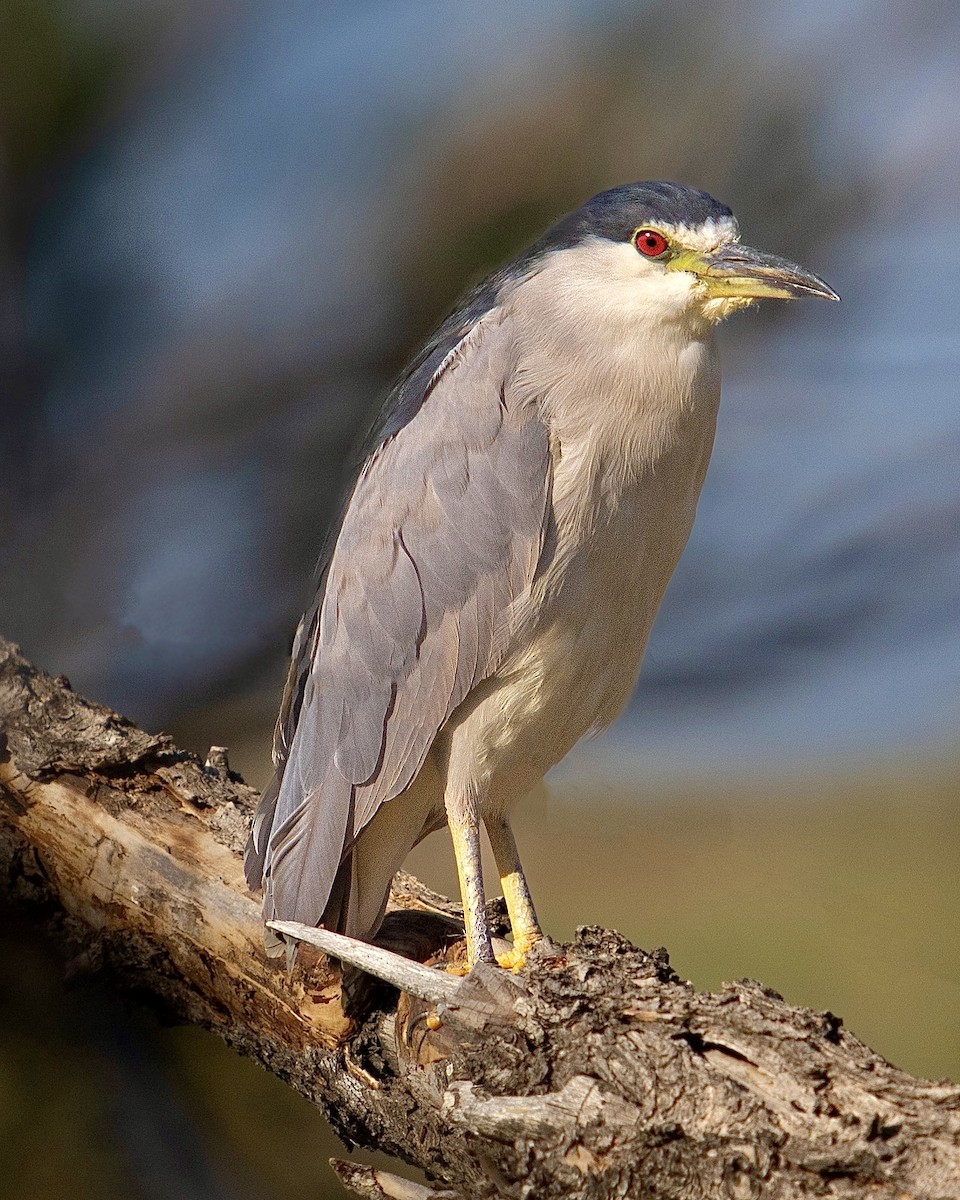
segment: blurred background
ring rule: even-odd
[[[576,752],[521,811],[518,834],[545,924],[559,937],[583,922],[613,924],[646,948],[665,943],[679,972],[703,987],[755,975],[796,1002],[833,1010],[880,1052],[916,1074],[960,1079],[960,888],[957,881],[960,678],[960,202],[960,8],[944,0],[520,0],[359,0],[262,5],[236,0],[1,0],[0,18],[0,629],[40,665],[152,729],[163,727],[192,749],[228,743],[232,764],[260,785],[290,640],[353,445],[393,375],[463,289],[593,192],[627,180],[673,177],[705,188],[734,207],[748,243],[785,254],[821,274],[844,296],[843,306],[767,304],[724,327],[725,383],[718,442],[693,538],[662,608],[635,703],[614,730]],[[21,1199],[339,1197],[325,1162],[337,1146],[317,1113],[273,1079],[196,1030],[167,1029],[87,982],[64,989],[61,965],[11,916],[0,932],[0,1193]],[[436,887],[456,888],[447,843],[438,834],[417,850],[412,867]]]

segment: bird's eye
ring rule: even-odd
[[[640,229],[634,236],[634,243],[638,251],[645,256],[652,258],[659,258],[669,250],[669,244],[667,239],[661,232],[651,229]]]

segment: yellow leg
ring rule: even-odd
[[[463,906],[467,948],[468,970],[478,961],[496,963],[486,916],[480,849],[479,824],[475,807],[468,803],[453,802],[447,804],[447,815],[455,856]]]
[[[499,958],[500,964],[509,969],[516,969],[522,966],[527,953],[543,936],[519,858],[514,836],[505,816],[488,820],[486,826],[497,867],[513,933],[513,949],[511,953]]]

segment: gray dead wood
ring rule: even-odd
[[[222,749],[206,765],[160,736],[151,736],[28,664],[9,643],[0,642],[0,889],[68,952],[74,969],[103,969],[121,987],[151,994],[182,1019],[208,1027],[319,1105],[347,1142],[379,1147],[425,1169],[430,1188],[346,1163],[335,1168],[359,1195],[410,1198],[648,1198],[660,1200],[806,1196],[911,1200],[960,1197],[960,1087],[912,1079],[869,1050],[832,1015],[791,1006],[761,984],[743,980],[715,994],[699,994],[673,974],[664,951],[647,954],[611,931],[585,927],[570,946],[544,946],[518,976],[482,967],[452,987],[447,976],[428,1001],[349,972],[343,990],[338,969],[316,952],[304,951],[292,976],[263,953],[258,902],[243,887],[240,855],[255,795],[229,769]],[[458,954],[457,907],[401,875],[380,941],[408,959],[442,961]],[[424,977],[413,971],[411,986],[423,992]]]

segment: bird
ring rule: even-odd
[[[244,860],[249,887],[264,890],[263,918],[319,926],[355,939],[372,941],[382,923],[393,878],[410,850],[430,833],[449,825],[463,906],[467,969],[483,962],[517,970],[543,935],[509,821],[514,807],[582,737],[602,730],[622,711],[632,693],[660,600],[690,534],[714,439],[720,393],[720,365],[715,332],[720,320],[762,298],[840,298],[824,281],[792,261],[742,245],[732,209],[689,184],[648,180],[610,188],[556,222],[524,252],[473,288],[413,358],[388,395],[321,558],[316,596],[298,626],[274,738],[274,773],[256,812]],[[512,947],[496,956],[488,920],[481,860],[481,827],[490,841],[512,932]],[[283,939],[274,937],[268,949],[280,954]]]

